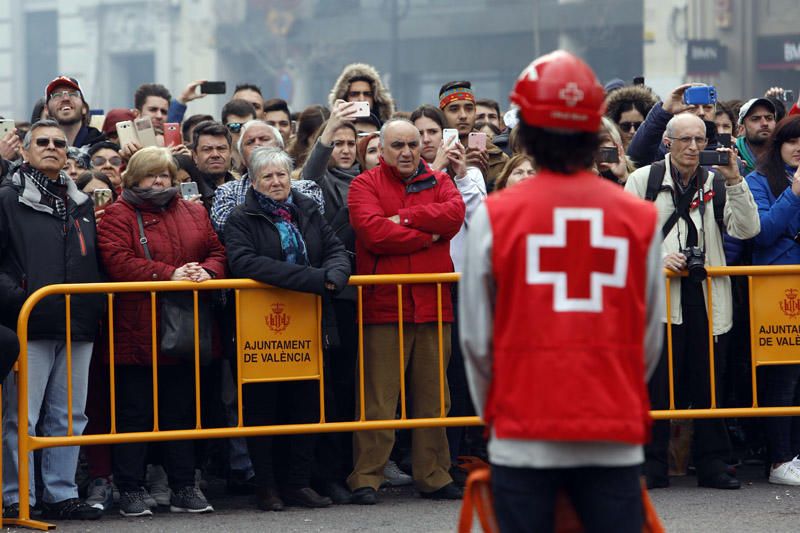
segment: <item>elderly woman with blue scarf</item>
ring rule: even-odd
[[[230,269],[235,278],[249,278],[281,288],[324,295],[334,295],[346,286],[350,272],[350,263],[345,249],[319,211],[314,201],[291,188],[292,159],[280,149],[264,147],[253,151],[248,165],[253,186],[247,192],[245,202],[232,212],[224,228],[224,233]],[[273,454],[273,437],[248,437],[248,446],[256,475],[258,507],[263,510],[280,511],[285,504],[324,508],[332,503],[330,498],[321,496],[310,487],[310,477],[314,459],[314,437],[310,435],[283,436],[287,445],[281,449],[288,456],[277,458],[278,450]],[[319,420],[319,386],[310,380],[292,382],[251,384],[243,388],[243,418],[246,426],[312,422]],[[277,476],[273,464],[280,464],[283,476]]]
[[[772,134],[767,151],[759,162],[757,169],[746,177],[759,211],[762,232],[754,238],[753,264],[764,265],[799,265],[800,259],[800,116],[789,116],[779,122]],[[771,483],[787,485],[800,485],[800,461],[797,456],[800,452],[800,417],[767,417],[764,422],[771,463],[769,479]],[[766,406],[787,406],[800,405],[800,365],[780,365],[761,368],[764,383],[759,389],[763,391],[762,403]]]

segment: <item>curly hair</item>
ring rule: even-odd
[[[606,116],[616,123],[619,123],[622,113],[628,111],[635,109],[645,118],[653,106],[657,103],[658,99],[651,89],[645,86],[633,85],[623,87],[612,92],[606,98]]]

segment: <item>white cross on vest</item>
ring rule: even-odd
[[[526,280],[528,284],[553,284],[553,309],[557,312],[581,311],[590,312],[603,312],[603,288],[607,286],[619,288],[624,287],[627,276],[629,243],[626,238],[604,235],[603,211],[598,208],[555,208],[553,212],[553,235],[531,234],[527,236],[527,253]],[[546,249],[551,251],[548,258],[543,253]],[[576,289],[581,293],[575,296]]]

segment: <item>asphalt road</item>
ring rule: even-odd
[[[247,496],[226,496],[223,483],[213,483],[206,494],[216,509],[214,514],[191,516],[159,512],[153,518],[123,519],[114,509],[98,522],[60,522],[58,532],[191,532],[206,531],[215,533],[232,532],[362,532],[455,532],[461,502],[433,502],[419,499],[410,488],[381,491],[381,502],[376,506],[341,506],[320,510],[290,508],[280,513],[265,513],[255,510]],[[672,478],[672,487],[651,492],[651,497],[668,532],[702,532],[733,533],[800,532],[800,487],[785,487],[770,485],[763,479],[760,466],[740,468],[739,475],[743,482],[742,490],[724,491],[698,488],[694,477]]]

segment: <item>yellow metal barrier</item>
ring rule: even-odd
[[[188,439],[201,439],[389,429],[481,425],[479,417],[458,417],[446,418],[442,310],[442,284],[458,281],[459,274],[415,274],[417,275],[352,276],[349,283],[358,289],[359,366],[359,414],[354,422],[325,422],[322,359],[320,352],[318,375],[305,375],[291,379],[318,379],[320,383],[320,419],[319,423],[266,426],[244,426],[242,414],[242,385],[252,382],[281,381],[285,379],[243,379],[241,336],[236,340],[239,344],[237,357],[238,373],[237,393],[239,420],[237,427],[203,428],[201,423],[200,402],[200,351],[198,325],[198,291],[234,289],[236,296],[235,308],[237,332],[240,324],[240,300],[242,290],[267,289],[271,287],[249,280],[210,280],[202,283],[182,282],[140,282],[54,285],[42,288],[30,296],[23,306],[18,321],[18,334],[20,342],[19,375],[19,443],[18,447],[19,519],[8,519],[4,523],[44,530],[54,528],[52,524],[30,520],[28,452],[38,449],[61,446],[74,446]],[[27,435],[28,405],[28,365],[27,356],[28,319],[36,304],[47,296],[65,294],[67,327],[66,332],[69,418],[67,436],[41,437]],[[72,425],[72,343],[70,327],[71,295],[107,293],[108,315],[110,402],[110,433],[74,436]],[[149,432],[117,433],[113,303],[115,293],[150,293],[152,330],[153,430]],[[156,324],[156,293],[169,291],[192,291],[194,300],[195,348],[194,367],[196,420],[194,429],[174,430],[160,430],[158,418],[158,342]],[[363,289],[364,285],[398,285],[398,322],[400,333],[401,418],[388,420],[366,420],[364,398]],[[441,418],[407,418],[404,376],[402,317],[402,287],[409,284],[433,284],[437,285],[440,410]]]
[[[359,400],[357,421],[349,422],[325,422],[322,359],[319,363],[319,376],[306,376],[298,379],[320,379],[320,419],[319,423],[266,426],[244,426],[242,415],[242,388],[248,381],[241,378],[241,341],[237,355],[238,373],[237,393],[239,416],[238,426],[227,428],[202,428],[200,412],[200,353],[198,327],[198,291],[235,289],[237,332],[240,321],[240,299],[242,290],[265,289],[270,287],[250,280],[211,280],[199,284],[188,282],[147,282],[58,285],[45,287],[32,294],[25,303],[19,316],[18,331],[21,348],[19,362],[19,421],[26,426],[19,429],[19,519],[2,521],[6,525],[19,525],[39,529],[51,529],[52,525],[30,519],[28,453],[33,450],[59,446],[72,446],[189,439],[199,439],[411,428],[480,425],[478,417],[446,417],[445,398],[445,372],[443,351],[442,284],[457,282],[460,275],[453,273],[371,276],[352,276],[349,283],[357,287],[359,345],[358,350],[358,376]],[[164,291],[192,291],[194,296],[195,346],[194,366],[196,422],[194,429],[159,431],[158,416],[158,342],[156,328],[152,327],[153,367],[153,430],[149,432],[117,433],[113,321],[113,303],[115,293],[149,292],[151,299],[151,321],[156,324],[156,294]],[[27,347],[28,318],[35,305],[44,298],[56,294],[65,294],[67,314],[67,367],[69,410],[68,435],[59,437],[38,437],[27,435],[28,406],[27,401],[27,384],[28,380]],[[70,294],[107,293],[108,312],[110,400],[110,433],[75,436],[72,429],[72,407],[70,315]],[[366,420],[364,392],[363,287],[369,285],[397,285],[398,309],[401,418],[389,420]],[[404,368],[402,305],[403,285],[420,283],[437,285],[440,418],[407,419]],[[711,407],[707,409],[675,409],[671,333],[667,327],[669,378],[669,409],[650,412],[655,419],[717,418],[726,417],[789,416],[800,415],[800,407],[758,407],[757,400],[756,367],[765,364],[800,364],[800,359],[787,361],[761,360],[753,336],[753,406],[746,408],[718,408],[715,400],[716,380],[714,364],[713,322],[711,290],[711,279],[720,276],[749,276],[751,280],[751,308],[754,304],[752,277],[800,275],[800,267],[777,266],[773,267],[708,267],[708,294],[709,356],[711,387]],[[666,271],[668,323],[670,319],[669,285],[677,275]]]

